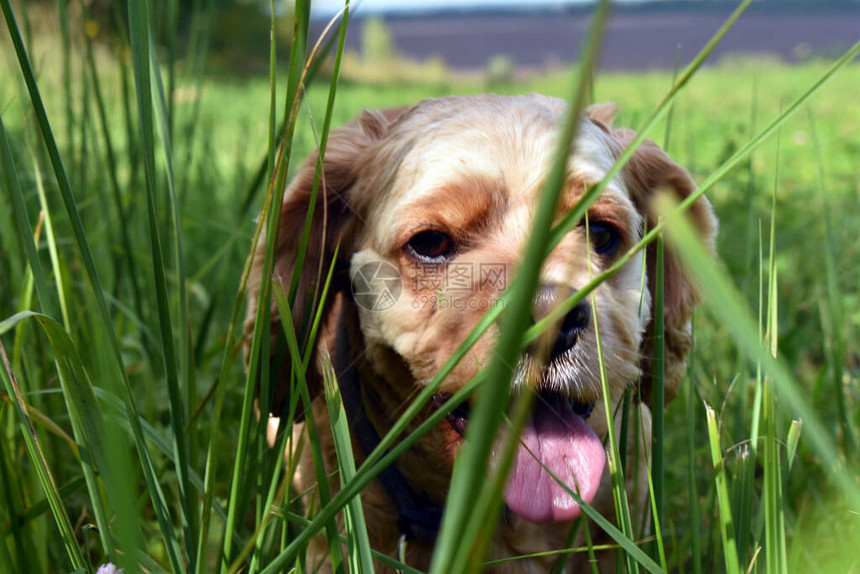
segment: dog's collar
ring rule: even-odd
[[[430,546],[435,544],[442,517],[442,508],[414,491],[396,465],[392,464],[381,471],[377,477],[398,512],[398,527],[403,539]],[[381,442],[378,434],[368,417],[362,402],[359,375],[352,358],[348,330],[348,305],[342,305],[339,315],[335,342],[334,363],[345,410],[352,427],[353,434],[365,456],[375,450]]]

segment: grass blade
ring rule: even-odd
[[[626,554],[628,565],[633,564],[635,569],[639,564],[648,571],[655,574],[664,573],[663,569],[646,554],[634,541],[615,526],[609,520],[588,504],[574,491],[558,477],[546,465],[541,464],[545,471],[559,484],[564,488],[567,492],[580,506],[584,514],[590,518],[615,541]]]
[[[298,380],[295,388],[291,389],[299,392],[306,410],[305,420],[313,461],[314,470],[317,481],[317,489],[320,503],[323,507],[331,502],[331,492],[329,486],[329,480],[320,444],[319,432],[311,408],[311,399],[308,393],[304,367],[298,374]],[[294,365],[302,365],[302,357],[298,342],[297,335],[293,327],[294,323],[284,288],[281,284],[273,283],[272,287],[277,307],[281,317],[291,358]],[[332,570],[340,573],[345,572],[346,565],[339,542],[337,524],[332,516],[326,525],[326,534],[329,541]],[[356,496],[347,504],[351,505],[360,498]],[[341,482],[348,480],[342,474]]]
[[[607,453],[607,460],[612,481],[612,489],[615,505],[616,519],[624,536],[632,540],[634,536],[627,497],[626,485],[615,432],[615,426],[612,414],[611,396],[606,371],[604,355],[596,309],[596,302],[592,293],[591,304],[600,373],[602,392],[603,404],[607,419],[607,440],[609,447]],[[638,567],[629,553],[624,553],[624,558],[626,562],[626,572],[638,573]]]
[[[179,385],[179,366],[174,348],[173,331],[156,203],[155,145],[153,115],[153,94],[156,89],[151,80],[153,68],[157,69],[152,52],[149,24],[149,3],[145,0],[129,4],[129,25],[132,59],[137,95],[146,186],[146,198],[152,262],[165,375],[167,380],[170,418],[176,454],[179,494],[186,540],[197,540],[193,525],[197,519],[192,510],[193,504],[188,481],[188,439],[185,430],[185,409]],[[184,567],[175,547],[170,545],[169,555],[174,571],[182,571]],[[184,280],[181,264],[179,268],[180,306],[184,307]],[[175,226],[178,215],[174,192],[171,196]],[[186,324],[182,322],[180,340],[187,341]],[[196,561],[193,551],[188,554],[192,570]],[[177,257],[181,263],[181,243],[177,247]],[[169,142],[165,140],[167,150],[169,166]],[[181,348],[186,349],[185,343],[180,342]],[[188,549],[195,548],[193,544],[188,544]],[[175,231],[179,243],[178,227]],[[190,376],[186,368],[186,376]]]
[[[764,426],[764,448],[763,465],[764,469],[763,506],[765,521],[765,552],[767,574],[777,574],[784,571],[781,548],[785,537],[780,535],[780,524],[783,510],[782,503],[782,483],[776,427],[777,423],[776,400],[771,377],[764,376],[762,421]],[[778,130],[776,145],[775,175],[771,199],[771,213],[769,246],[767,299],[765,345],[769,347],[771,357],[777,358],[778,334],[778,301],[777,294],[778,278],[776,268],[776,194],[779,183],[779,161],[781,138]]]
[[[63,505],[62,500],[42,449],[37,435],[27,414],[24,400],[19,387],[7,358],[4,346],[0,343],[0,361],[3,367],[0,373],[5,389],[9,396],[14,397],[19,428],[26,442],[27,450],[42,487],[49,502],[56,524],[60,531],[60,536],[73,569],[91,573],[89,563],[85,561],[81,550],[77,543],[71,523]]]
[[[101,87],[98,77],[92,42],[91,34],[84,34],[86,42],[86,58],[91,78],[102,137],[105,148],[105,156],[117,223],[118,232],[124,251],[126,266],[129,277],[134,303],[134,308],[139,318],[144,319],[142,299],[140,291],[137,267],[134,263],[132,245],[128,223],[131,219],[123,204],[116,157],[108,123],[108,118]],[[87,17],[85,4],[81,3],[85,20]],[[117,277],[121,277],[120,270],[116,270]]]
[[[662,234],[658,234],[655,241],[656,253],[655,266],[654,315],[654,336],[652,380],[652,454],[650,474],[650,480],[653,485],[652,510],[653,514],[652,531],[656,538],[656,542],[652,549],[652,557],[661,559],[665,568],[665,556],[662,538],[659,533],[660,525],[664,523],[665,457],[664,435],[665,391],[665,332],[664,295],[664,250]]]
[[[72,87],[71,56],[71,42],[69,30],[68,0],[59,0],[58,5],[58,16],[60,27],[62,47],[62,64],[64,93],[66,140],[67,151],[70,157],[74,158],[74,139],[75,119],[74,108],[72,103],[74,95]]]
[[[329,357],[325,355],[322,359],[325,397],[331,423],[341,479],[345,481],[353,480],[355,473],[355,466],[350,429],[333,366]],[[350,502],[345,510],[345,528],[348,536],[350,550],[349,570],[355,574],[374,573],[370,544],[360,497],[356,496]]]
[[[99,277],[73,193],[53,135],[29,59],[23,44],[9,0],[0,0],[0,8],[2,8],[29,94],[39,129],[48,152],[61,195],[95,300],[100,321],[109,339],[113,353],[115,374],[117,379],[122,381],[123,398],[132,424],[134,441],[140,457],[148,492],[153,503],[167,550],[176,571],[182,571],[177,549],[173,536],[166,503],[147,449],[140,426],[136,407],[128,378],[123,365],[122,355],[106,302]]]
[[[3,328],[10,328],[24,319],[32,317],[39,323],[50,342],[54,355],[63,394],[76,440],[82,446],[81,461],[90,496],[105,551],[109,559],[122,563],[139,553],[145,554],[143,540],[136,520],[134,507],[137,495],[132,488],[132,482],[128,474],[129,462],[122,453],[126,448],[117,444],[115,432],[105,421],[88,373],[72,340],[55,320],[42,314],[23,312],[4,322]],[[116,549],[111,537],[111,523],[108,519],[112,511],[115,516],[122,555],[116,554]],[[104,486],[109,504],[104,505],[100,491],[100,484]],[[128,563],[125,569],[132,570],[136,568],[135,563]],[[101,482],[96,481],[95,469],[97,467]]]
[[[396,571],[405,574],[423,574],[423,572],[412,567],[376,550],[371,550],[372,557],[380,563],[392,568]],[[292,513],[288,513],[284,515],[284,519],[300,526],[304,528],[310,525],[310,521],[303,517]],[[339,539],[343,544],[348,542],[345,536],[340,535]]]
[[[675,104],[673,102],[670,106],[666,116],[666,123],[662,148],[668,152],[670,143],[670,138],[672,131]],[[673,69],[672,85],[676,84],[680,68],[682,47],[679,43],[676,47],[675,58]]]
[[[14,461],[7,455],[5,441],[0,441],[0,491],[4,505],[4,509],[8,520],[1,531],[3,536],[0,542],[0,564],[9,572],[27,572],[44,570],[44,566],[38,566],[32,562],[38,557],[35,547],[35,540],[25,531],[26,517],[23,509],[19,506],[23,503],[16,494],[21,491],[21,478]],[[11,551],[6,545],[7,537],[11,537]],[[51,508],[44,498],[48,511]],[[10,403],[13,399],[7,398]],[[13,472],[13,464],[16,468]]]
[[[245,292],[253,261],[253,251],[246,259],[237,291],[226,335],[226,341],[224,345],[219,373],[215,383],[215,396],[205,468],[203,491],[204,495],[200,530],[198,541],[199,553],[202,557],[202,550],[207,541],[212,508],[215,507],[214,492],[215,470],[218,458],[218,439],[221,429],[221,420],[227,387],[223,382],[227,380],[233,361],[233,355],[235,351],[235,332],[240,319],[240,314],[243,308]],[[261,236],[263,227],[267,220],[272,198],[269,194],[262,208],[251,244],[257,245]],[[229,513],[225,519],[225,536],[233,536],[231,528],[232,518]],[[202,561],[198,561],[196,573],[201,573]],[[226,568],[226,559],[222,564],[222,568]],[[239,467],[238,459],[233,466]]]
[[[734,532],[725,466],[723,458],[715,412],[709,405],[705,404],[708,434],[712,460],[715,471],[715,480],[717,488],[718,518],[723,546],[726,573],[731,574],[740,574],[741,570],[739,564]]]
[[[242,476],[252,421],[252,406],[259,379],[260,385],[260,395],[263,399],[265,408],[268,395],[271,322],[270,308],[271,304],[271,281],[263,281],[258,298],[258,305],[248,359],[247,373],[235,462],[228,505],[228,523],[225,530],[222,570],[230,563],[236,517],[239,512],[239,498]],[[281,145],[275,172],[276,176],[271,182],[265,204],[276,206],[267,212],[265,220],[267,241],[262,273],[263,277],[272,277],[274,261],[274,251],[280,227],[281,207],[286,186],[286,180],[292,149],[292,142],[301,95],[303,91],[303,71],[305,67],[305,52],[309,6],[306,2],[297,2],[295,10],[297,22],[294,33],[286,101],[286,129]],[[259,239],[257,234],[248,258],[253,258]],[[261,485],[263,479],[260,475],[255,482]]]
[[[29,218],[11,152],[5,128],[0,118],[0,162],[12,200],[15,219],[21,245],[26,253],[38,297],[43,308],[50,313],[56,313],[56,305],[48,289],[47,281],[36,251],[36,246],[28,230]],[[97,408],[93,408],[95,401],[87,402],[91,388],[88,382],[83,383],[75,390],[68,389],[68,373],[64,375],[61,368],[61,374],[61,381],[76,437],[88,447],[89,457],[99,457],[103,450],[97,446],[98,437],[102,436],[99,426],[101,418]],[[109,556],[113,554],[113,547],[109,535],[110,530],[107,511],[101,503],[100,491],[93,466],[94,460],[82,460],[82,465],[98,525],[104,550]],[[61,276],[57,264],[56,249],[51,225],[46,210],[51,256],[59,280]],[[2,322],[0,332],[10,328],[30,314],[20,313],[10,320]],[[39,178],[39,197],[43,206],[47,207]],[[62,284],[58,282],[59,301],[63,303]],[[65,324],[69,324],[64,304],[61,308]],[[86,421],[92,421],[96,428],[83,428]],[[59,369],[62,356],[57,356],[56,360]],[[71,345],[66,334],[62,333],[67,343]],[[10,365],[8,377],[13,378]],[[106,463],[106,458],[102,457],[101,463]]]
[[[190,405],[197,399],[194,356],[188,296],[188,287],[180,212],[180,201],[176,189],[171,138],[172,126],[155,47],[150,36],[150,76],[155,79],[152,99],[155,124],[161,136],[166,175],[170,217],[169,235],[173,238],[174,264],[177,286],[179,355],[177,365],[177,387],[170,403],[172,409],[176,409],[178,414],[174,429],[175,439],[182,447],[177,454],[179,464],[178,473],[185,495],[182,506],[186,523],[186,539],[196,540],[196,528],[198,516],[196,498],[192,493],[188,483],[191,457],[190,451],[197,435],[195,425],[186,425],[190,412]],[[190,563],[195,565],[197,558],[192,543],[188,553]],[[169,315],[166,324],[170,326]]]
[[[35,179],[38,198],[44,220],[45,237],[49,252],[51,264],[56,284],[57,299],[59,303],[60,316],[66,329],[70,330],[71,326],[65,292],[65,282],[60,264],[56,238],[48,204],[44,188],[42,176],[35,155],[33,158]],[[4,129],[0,121],[0,132]],[[8,147],[8,140],[2,144]],[[15,177],[14,172],[11,172],[11,177]],[[18,205],[23,206],[22,200]],[[21,193],[19,188],[16,193]],[[6,139],[5,135],[1,136]]]
[[[276,48],[277,44],[276,29],[275,25],[276,21],[275,0],[270,0],[269,4],[270,16],[270,51],[269,55],[270,59],[269,72],[270,96],[268,143],[267,166],[267,181],[273,181],[275,174],[275,166],[277,145],[276,143],[278,126],[277,125],[277,53]]]
[[[761,361],[764,372],[773,379],[775,385],[792,416],[801,415],[812,445],[825,466],[831,469],[831,477],[851,505],[860,505],[860,492],[851,474],[844,464],[819,417],[810,407],[805,394],[783,363],[773,358],[761,345],[754,322],[750,318],[750,312],[739,294],[709,257],[690,226],[676,210],[666,209],[665,201],[663,205],[667,226],[668,236],[673,247],[699,285],[705,296],[705,303],[713,312],[716,318],[726,327],[750,361]]]
[[[786,441],[786,453],[785,457],[786,477],[793,464],[797,450],[802,430],[802,421],[798,420],[793,420],[790,425]]]
[[[24,251],[32,273],[34,286],[41,305],[47,314],[58,316],[56,303],[48,288],[48,282],[38,256],[30,230],[30,220],[20,185],[5,126],[0,115],[0,165],[3,169],[5,184],[12,201],[12,212],[20,246]]]
[[[689,519],[688,524],[691,539],[689,556],[693,574],[701,574],[702,568],[701,517],[696,476],[696,457],[697,413],[697,392],[695,379],[692,375],[696,354],[695,319],[692,323],[691,339],[693,343],[689,356],[689,365],[687,371],[689,379],[686,385],[687,393],[686,411],[687,419],[687,454],[688,460],[687,469],[688,497],[689,495],[688,512]]]
[[[508,359],[518,357],[526,327],[531,321],[531,305],[550,238],[550,229],[558,209],[558,202],[567,174],[567,163],[580,121],[580,114],[586,103],[588,84],[586,80],[595,62],[609,6],[607,2],[602,2],[595,17],[583,59],[582,74],[578,79],[567,115],[558,133],[558,146],[551,170],[544,185],[518,276],[520,280],[512,287],[511,306],[506,309],[504,326],[501,330],[494,358],[487,369],[486,383],[472,410],[465,440],[455,461],[448,498],[430,572],[437,573],[456,571],[455,564],[482,559],[485,548],[480,547],[473,553],[472,540],[462,538],[469,520],[470,508],[481,492],[486,479],[486,471],[492,447],[510,395],[510,381],[515,371]],[[501,468],[496,481],[505,479],[507,469]],[[511,438],[505,450],[512,451],[516,444]],[[487,528],[491,531],[496,521],[486,520]]]
[[[823,217],[825,226],[824,258],[825,268],[827,321],[825,327],[829,344],[825,346],[829,355],[828,360],[843,442],[845,456],[849,461],[854,460],[858,451],[858,437],[847,407],[843,380],[847,343],[843,331],[843,308],[836,263],[838,259],[836,249],[838,243],[834,236],[830,200],[825,183],[827,181],[822,153],[815,122],[811,107],[807,109],[818,171],[818,187],[822,202]]]
[[[854,60],[860,52],[860,40],[824,72],[813,85],[797,98],[767,126],[740,148],[718,168],[712,172],[691,194],[678,204],[674,216],[680,216],[696,201],[722,179],[747,156],[770,136],[844,67]],[[558,223],[554,229],[550,249],[554,248],[563,237],[581,218],[585,210],[605,186],[607,182],[621,170],[644,138],[644,130],[628,147],[624,154],[620,156],[602,181],[588,190],[586,194],[573,210]],[[657,235],[663,231],[665,224],[661,222],[645,234],[643,238],[606,271],[595,278],[597,283],[604,281],[618,271],[637,252],[654,241]],[[582,299],[581,290],[558,306],[545,317],[531,328],[526,340],[531,341],[551,323],[557,321],[574,307]],[[578,218],[574,218],[574,211],[578,212]],[[646,124],[650,126],[653,121],[649,120]]]
[[[566,214],[552,230],[552,238],[547,248],[553,249],[561,240],[583,217],[588,208],[606,187],[621,171],[645,139],[650,130],[660,118],[668,112],[672,103],[701,66],[716,46],[750,4],[752,0],[744,0],[735,10],[682,73],[670,90],[644,124],[640,126],[637,134],[599,183],[589,188],[575,207]],[[692,194],[683,205],[691,204],[698,195]],[[654,229],[649,235],[655,234]]]
[[[311,191],[310,209],[307,215],[302,242],[299,248],[299,256],[302,257],[307,247],[313,214],[313,208],[322,178],[325,152],[332,119],[340,67],[345,45],[349,3],[347,2],[342,12],[332,18],[308,56],[308,62],[301,78],[300,87],[303,91],[309,76],[317,62],[320,46],[339,17],[341,18],[337,49],[330,81],[326,108],[320,140],[318,144],[318,160]],[[310,331],[307,336],[306,351],[305,357],[301,357],[296,336],[291,327],[284,326],[292,363],[301,366],[298,370],[299,377],[295,382],[305,404],[310,404],[304,374],[307,370],[313,355],[312,351],[322,316],[323,306],[320,305]],[[337,539],[337,526],[332,522],[326,526],[332,554],[333,567],[336,571],[344,562]],[[325,481],[325,470],[317,441],[312,437],[316,432],[313,421],[309,421],[307,427],[311,434],[310,446],[318,473],[323,473],[318,480]],[[333,267],[326,278],[318,277],[323,285],[318,301],[326,301]],[[287,305],[286,297],[282,302],[279,298],[280,285],[275,285],[274,290],[281,316],[289,316],[289,310],[284,314],[283,310]],[[261,410],[268,412],[268,387],[264,384],[261,390]],[[278,457],[269,488],[270,498],[282,461],[282,457]],[[281,427],[290,428],[295,404],[291,404],[289,413],[285,420],[281,417]],[[282,433],[281,437],[276,444],[275,452],[285,452],[287,433]],[[331,498],[328,493],[320,491],[321,501],[324,505]],[[272,97],[274,102],[274,80],[270,78]],[[290,396],[295,398],[297,389],[293,388]],[[270,145],[274,147],[274,140],[270,138]],[[324,270],[318,268],[317,273],[322,274]],[[265,421],[261,420],[261,433]],[[275,151],[273,147],[270,150],[272,157]],[[272,503],[270,499],[264,507]],[[296,272],[293,281],[299,276]],[[335,255],[333,262],[338,259]]]
[[[272,181],[266,203],[281,206],[283,198],[298,110],[311,71],[314,66],[322,37],[305,60],[304,54],[307,38],[307,24],[309,16],[309,4],[300,2],[297,6],[297,19],[299,23],[295,30],[286,103],[285,133],[281,145],[275,177]],[[243,422],[249,417],[252,393],[259,374],[260,382],[261,409],[268,411],[267,398],[269,394],[269,362],[260,358],[269,356],[270,315],[269,310],[271,281],[265,281],[262,286],[251,345],[245,400],[243,404],[243,421],[240,431],[238,457],[242,457],[242,452],[247,436],[240,433],[247,428]],[[265,220],[267,227],[267,243],[263,269],[263,277],[271,277],[274,249],[280,229],[280,208],[269,211]],[[323,153],[329,127],[337,77],[332,77],[332,88],[329,93],[329,102],[327,107],[326,122],[322,136],[320,158]],[[341,21],[341,35],[336,62],[341,58],[344,44],[345,21]],[[231,493],[230,510],[234,508],[236,490]],[[266,478],[259,474],[257,484],[263,484]],[[302,265],[297,263],[294,282]],[[233,490],[238,486],[237,476],[234,475]],[[258,238],[254,239],[252,250],[256,249]],[[225,547],[230,535],[230,530],[225,538]],[[290,298],[294,297],[295,290],[291,288]],[[321,177],[319,172],[314,179]],[[307,225],[304,233],[308,234]],[[318,190],[315,184],[314,193]]]

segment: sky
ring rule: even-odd
[[[528,6],[543,7],[563,6],[590,3],[594,0],[433,0],[357,0],[355,9],[358,13],[399,12],[429,10],[448,8],[501,7],[524,7]],[[313,15],[318,16],[331,15],[344,7],[344,0],[314,0],[311,4]]]

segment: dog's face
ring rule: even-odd
[[[365,114],[356,122],[331,133],[325,159],[325,187],[320,189],[307,257],[296,301],[309,301],[320,270],[335,264],[336,286],[344,292],[341,305],[353,305],[359,321],[364,368],[391,395],[391,405],[400,405],[435,376],[512,281],[522,261],[542,189],[553,160],[565,107],[561,101],[535,95],[520,97],[476,96],[429,100],[407,109]],[[602,391],[595,322],[599,331],[612,405],[626,388],[650,374],[650,346],[652,257],[639,253],[534,342],[522,357],[509,357],[515,386],[538,390],[537,407],[522,440],[532,451],[542,451],[544,465],[572,480],[586,501],[595,493],[605,461],[601,443],[606,423],[599,399]],[[661,188],[685,198],[695,187],[687,173],[648,141],[589,208],[587,217],[564,237],[544,261],[532,312],[537,321],[623,255],[656,222],[649,213],[650,199]],[[588,187],[602,180],[633,134],[611,128],[613,107],[592,107],[581,121],[560,202],[559,217],[574,207]],[[525,451],[517,455],[505,499],[514,512],[534,522],[571,520],[580,513],[576,504]],[[688,324],[696,293],[668,253],[664,271],[666,290],[667,397],[673,397],[689,344]],[[297,236],[307,215],[315,158],[310,159],[290,186],[284,203],[276,275],[287,281],[294,271]],[[483,336],[440,387],[440,397],[452,394],[492,361],[498,328],[492,327]],[[706,242],[712,242],[716,225],[706,200],[699,199],[691,212]],[[465,421],[462,413],[448,419],[455,449]],[[361,283],[353,296],[349,281]],[[385,298],[362,298],[367,292]],[[252,297],[260,284],[251,283]]]

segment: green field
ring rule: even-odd
[[[224,569],[260,571],[302,530],[301,521],[287,525],[283,475],[274,467],[280,454],[267,448],[249,406],[241,349],[230,332],[242,272],[267,189],[254,178],[270,152],[270,80],[265,76],[195,75],[188,61],[177,61],[172,85],[165,50],[158,52],[172,116],[164,121],[172,145],[164,146],[159,99],[142,98],[155,111],[153,143],[142,140],[132,55],[141,56],[141,44],[95,42],[93,77],[78,19],[70,18],[68,46],[56,30],[38,30],[28,49],[53,136],[41,131],[6,27],[0,34],[0,116],[4,128],[0,146],[0,338],[4,354],[0,406],[0,572],[92,571],[108,560],[150,571],[215,571],[230,548]],[[665,562],[650,541],[641,545],[663,569],[682,572],[752,571],[757,572],[848,572],[860,569],[860,472],[860,344],[860,97],[860,64],[848,63],[761,144],[737,162],[732,157],[823,77],[835,59],[794,66],[739,58],[697,71],[664,116],[647,133],[703,183],[729,160],[736,163],[707,192],[720,220],[717,262],[705,264],[717,278],[704,289],[707,302],[695,318],[695,345],[685,388],[667,410],[664,430],[666,495],[661,527]],[[477,77],[422,85],[338,85],[331,125],[345,123],[363,109],[395,106],[445,94],[487,92],[486,82]],[[673,86],[673,72],[597,74],[592,100],[615,101],[622,109],[615,125],[641,127]],[[295,125],[292,168],[317,146],[325,117],[330,78],[322,72],[313,79]],[[577,76],[573,70],[493,84],[492,90],[507,94],[537,92],[569,99]],[[703,401],[716,410],[724,475],[714,469]],[[55,141],[73,199],[67,203],[45,142]],[[781,370],[768,363],[757,376],[757,341],[776,351]],[[286,72],[277,75],[278,125],[289,88]],[[726,286],[739,293],[749,309],[731,307]],[[792,434],[794,420],[803,421],[795,454]],[[86,242],[76,232],[72,211],[79,214]],[[279,494],[271,510],[265,503],[269,489]],[[724,501],[717,486],[722,475],[727,481]],[[41,263],[39,273],[30,272],[32,255]],[[759,435],[751,441],[753,420],[760,420]],[[765,403],[761,420],[755,408],[757,396]],[[217,511],[203,512],[204,494]],[[154,159],[148,185],[145,157]],[[90,253],[100,288],[87,267]],[[236,466],[237,452],[248,455],[244,465]],[[141,423],[132,423],[131,398]]]

